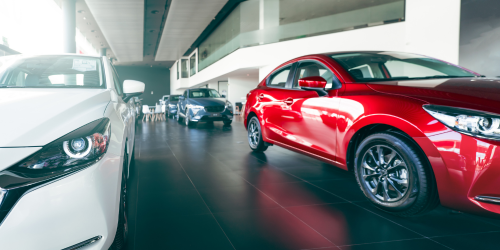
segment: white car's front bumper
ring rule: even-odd
[[[118,221],[118,208],[122,166],[122,158],[109,152],[99,162],[87,168],[32,191],[24,195],[13,208],[0,226],[0,249],[4,250],[63,249],[97,236],[103,236],[100,240],[81,249],[108,249],[114,238]]]

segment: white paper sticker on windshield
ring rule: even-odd
[[[75,59],[73,59],[73,60],[73,64],[72,69],[83,72],[90,71],[96,71],[96,60]]]

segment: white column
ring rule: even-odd
[[[64,49],[64,53],[76,53],[76,0],[62,0],[61,5],[62,3],[63,25],[63,37],[64,41],[63,45]]]

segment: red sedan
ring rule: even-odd
[[[251,149],[255,151],[265,151],[269,145],[276,145],[305,154],[354,173],[360,188],[371,202],[381,209],[402,216],[413,216],[430,211],[439,204],[456,210],[493,215],[500,214],[500,79],[489,79],[467,69],[436,59],[414,54],[394,52],[359,51],[312,55],[301,57],[287,62],[272,71],[257,87],[248,94],[245,110],[245,124]]]

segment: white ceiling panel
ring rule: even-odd
[[[158,61],[170,61],[179,59],[189,48],[218,13],[227,2],[227,0],[172,0],[172,1],[157,52],[155,60]]]
[[[143,61],[143,45],[144,23],[144,0],[85,0],[90,10],[114,54],[119,62],[124,62]]]

